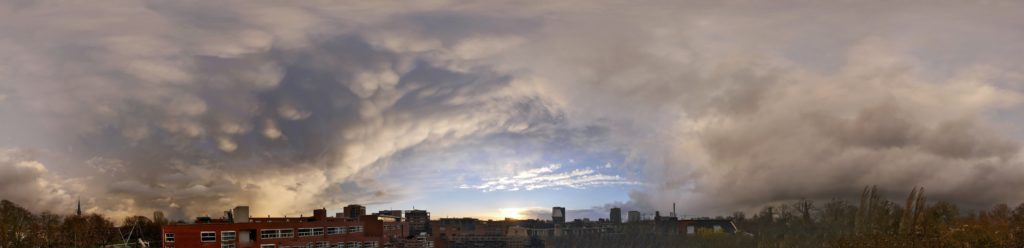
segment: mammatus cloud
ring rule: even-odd
[[[613,185],[631,185],[640,184],[637,182],[629,181],[622,177],[617,175],[609,175],[598,173],[591,168],[574,169],[570,171],[557,172],[562,167],[561,164],[553,164],[546,166],[519,172],[513,176],[509,176],[489,179],[478,185],[461,185],[460,188],[469,189],[477,189],[485,192],[496,191],[507,191],[532,190],[548,188],[566,188],[583,189],[594,186]]]
[[[781,200],[851,195],[868,183],[895,190],[925,185],[931,198],[981,205],[1021,198],[1023,167],[1019,152],[1022,130],[1014,122],[1021,113],[1024,60],[1012,54],[1024,53],[1020,2],[865,2],[847,3],[651,1],[627,6],[617,2],[488,2],[468,4],[442,1],[318,3],[254,2],[122,2],[94,3],[1,3],[0,13],[0,136],[1,198],[21,199],[30,208],[57,210],[79,195],[97,211],[121,216],[162,210],[178,217],[217,212],[237,204],[253,204],[255,214],[295,214],[326,205],[389,202],[412,193],[380,176],[392,170],[429,171],[455,168],[473,172],[488,171],[475,163],[437,164],[408,162],[472,145],[489,159],[508,160],[547,152],[504,153],[498,137],[508,136],[595,152],[616,151],[628,159],[622,166],[637,174],[609,175],[590,169],[526,168],[487,175],[488,181],[464,185],[479,191],[643,183],[626,204],[637,209],[665,208],[678,201],[682,210],[714,214]]]

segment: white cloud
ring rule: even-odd
[[[481,184],[475,185],[461,185],[460,188],[469,189],[478,189],[485,192],[496,191],[507,191],[532,190],[550,188],[562,188],[585,189],[591,187],[613,185],[637,185],[641,183],[629,180],[617,175],[610,175],[599,173],[590,168],[574,169],[570,171],[559,172],[562,164],[551,164],[547,166],[535,168],[520,172],[515,175],[495,178],[486,179]]]

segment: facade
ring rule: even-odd
[[[563,207],[553,207],[552,214],[552,221],[556,224],[564,224],[566,219],[565,208]]]
[[[396,233],[385,231],[387,220],[379,219],[375,216],[361,216],[357,219],[326,217],[326,209],[314,210],[314,217],[282,217],[252,218],[248,217],[248,207],[237,207],[224,218],[216,219],[205,217],[197,218],[195,224],[173,224],[163,226],[161,235],[163,248],[181,248],[204,247],[229,248],[281,248],[304,247],[329,248],[372,248],[389,246],[391,239],[387,237]]]
[[[357,219],[361,216],[367,215],[366,214],[366,210],[364,206],[355,204],[351,204],[351,205],[346,206],[343,208],[344,216],[351,219]]]
[[[508,219],[501,221],[494,221],[490,220],[484,221],[472,218],[443,218],[432,223],[434,244],[440,248],[459,248],[463,247],[484,248],[513,248],[524,247],[527,240],[527,236],[522,236],[510,235],[509,229],[517,225],[516,221]]]
[[[405,220],[409,226],[409,231],[410,235],[418,235],[422,233],[431,234],[430,225],[430,216],[428,211],[422,210],[410,210],[405,212]]]
[[[642,214],[638,211],[629,211],[627,215],[627,221],[630,222],[639,222],[642,220],[641,215]]]
[[[613,208],[611,208],[610,212],[610,216],[609,220],[613,223],[619,224],[617,223],[622,223],[621,218],[622,220],[622,216],[621,209],[617,207]]]

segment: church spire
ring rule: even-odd
[[[77,205],[76,214],[77,216],[81,216],[82,214],[81,208],[81,204],[80,197],[79,197]]]

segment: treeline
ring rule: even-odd
[[[748,219],[741,211],[731,217],[739,229],[750,234],[759,247],[1024,247],[1024,203],[1012,209],[1007,204],[998,204],[989,209],[975,212],[963,212],[954,204],[941,201],[930,203],[926,201],[924,188],[914,188],[904,202],[896,203],[881,197],[876,187],[865,187],[857,204],[835,198],[821,205],[809,200],[802,200],[787,204],[765,207]]]
[[[664,234],[679,232],[652,232],[650,228],[625,228],[621,234],[590,235],[562,237],[551,240],[548,244],[555,247],[793,247],[959,247],[967,248],[986,247],[1013,247],[1024,248],[1024,203],[1012,209],[1008,204],[999,204],[983,211],[962,211],[954,204],[941,201],[928,203],[924,188],[914,188],[905,200],[898,203],[882,198],[877,187],[865,187],[858,202],[836,199],[823,202],[804,200],[768,206],[750,216],[743,212],[737,212],[729,217],[715,217],[719,219],[732,219],[741,232],[737,234],[725,234],[704,232],[697,235],[680,235]]]
[[[113,244],[121,244],[127,241],[131,243],[137,242],[140,238],[147,241],[159,241],[160,225],[165,223],[157,223],[144,216],[137,216],[125,218],[123,227],[115,227],[114,223],[102,215],[97,214],[69,215],[63,216],[46,212],[37,215],[7,200],[0,200],[0,247],[6,248],[11,247],[97,247]],[[149,243],[153,246],[158,247],[158,243]]]

